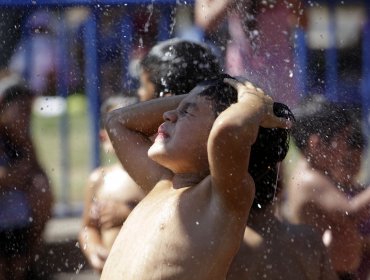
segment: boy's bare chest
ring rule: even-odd
[[[217,218],[219,209],[213,209],[213,205],[211,205],[211,198],[201,198],[185,192],[174,192],[176,193],[149,195],[135,208],[135,210],[127,221],[124,230],[135,232],[143,237],[149,238],[152,244],[157,240],[160,244],[168,246],[178,246],[185,247],[198,238],[203,238],[209,231],[210,236],[223,220]]]
[[[228,231],[228,223],[218,209],[212,205],[212,200],[199,196],[194,197],[190,194],[175,193],[148,195],[135,209],[128,218],[115,243],[113,253],[116,259],[120,259],[133,269],[132,273],[137,273],[139,268],[141,272],[148,271],[164,270],[170,274],[181,273],[186,267],[186,271],[199,269],[201,275],[206,262],[213,262],[228,256],[228,250],[232,256],[234,244],[225,240],[225,235]],[[174,279],[181,279],[179,274]],[[124,252],[121,248],[126,248]]]

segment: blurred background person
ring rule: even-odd
[[[290,131],[279,129],[268,129],[260,127],[260,131],[257,139],[251,150],[251,161],[260,164],[249,165],[249,171],[255,182],[255,198],[247,222],[242,242],[237,254],[234,258],[228,273],[227,280],[254,279],[279,279],[294,280],[299,275],[300,279],[309,279],[313,280],[326,279],[337,279],[325,247],[321,241],[321,236],[315,232],[312,227],[304,225],[295,225],[281,221],[276,212],[278,204],[278,199],[281,188],[278,178],[281,163],[289,150]],[[278,116],[288,115],[290,119],[294,120],[294,116],[287,107],[276,103],[274,113]],[[268,164],[267,172],[262,172],[260,168]],[[267,155],[261,158],[260,153]]]
[[[370,247],[365,243],[369,236],[370,207],[370,188],[360,185],[357,180],[361,165],[361,161],[365,140],[361,126],[361,119],[356,108],[352,108],[326,101],[325,97],[313,95],[308,97],[295,111],[296,124],[292,131],[292,135],[300,153],[293,165],[284,169],[283,179],[284,185],[281,212],[284,218],[293,224],[305,224],[313,226],[322,237],[322,241],[328,249],[334,268],[340,279],[359,279],[359,271],[361,263],[365,261],[366,250]],[[367,262],[367,272],[370,267]]]
[[[39,164],[31,134],[30,126],[32,102],[34,95],[21,81],[17,75],[2,71],[0,78],[0,156],[1,160],[0,173],[0,233],[1,237],[0,262],[0,279],[25,279],[30,272],[42,249],[43,241],[42,234],[46,223],[51,217],[53,198],[49,180],[43,169]]]
[[[119,163],[109,165],[99,167],[92,172],[88,180],[85,190],[85,199],[82,226],[79,235],[80,248],[87,259],[91,267],[99,273],[102,271],[106,259],[115,239],[128,215],[144,196],[142,189],[135,183]],[[101,111],[103,120],[106,113],[112,110],[132,104],[136,103],[136,98],[132,97],[115,96],[111,96],[102,104]],[[100,139],[103,150],[107,153],[115,153],[105,128],[101,127],[100,134]]]

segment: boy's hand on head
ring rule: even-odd
[[[230,85],[236,89],[238,93],[238,102],[242,102],[248,104],[248,105],[264,112],[262,119],[259,125],[266,128],[282,128],[287,129],[292,126],[292,122],[289,119],[277,117],[274,113],[273,109],[274,103],[273,99],[268,95],[264,93],[262,89],[257,87],[250,82],[243,78],[234,79],[230,78],[225,78],[224,82]]]

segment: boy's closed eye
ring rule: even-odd
[[[188,110],[180,110],[179,113],[180,116],[187,116],[185,115],[195,116],[188,111]]]
[[[195,116],[193,112],[194,111],[198,108],[197,107],[195,103],[187,103],[179,109],[179,115],[182,116],[188,115],[193,116]]]

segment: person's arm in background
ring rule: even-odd
[[[228,11],[235,1],[233,0],[195,0],[194,20],[196,25],[206,31],[211,31],[216,28],[221,21],[225,18]]]
[[[97,169],[91,174],[86,186],[85,191],[84,203],[84,207],[82,219],[82,225],[79,234],[78,238],[79,238],[80,249],[87,259],[92,268],[100,273],[102,271],[104,264],[109,252],[103,245],[100,233],[98,217],[98,209],[96,209],[97,205],[94,202],[94,197],[96,193],[97,189],[101,183],[102,177],[102,169]]]
[[[153,142],[148,138],[158,132],[159,125],[164,122],[163,117],[164,112],[175,109],[180,102],[184,97],[184,95],[173,96],[150,100],[109,112],[106,119],[106,129],[111,140],[117,156],[124,168],[132,178],[146,193],[150,191],[161,178],[166,174],[172,174],[169,170],[158,164],[148,157],[148,150]]]
[[[301,182],[305,184],[301,190],[307,190],[306,202],[313,201],[322,210],[328,213],[328,217],[334,221],[343,220],[343,217],[350,220],[351,224],[365,218],[370,218],[370,187],[366,189],[349,200],[344,194],[336,190],[336,187],[332,183],[325,179],[316,178],[313,180],[309,178]],[[309,191],[315,189],[314,184],[320,184],[320,191]]]
[[[370,185],[364,190],[358,194],[350,200],[351,208],[351,216],[356,218],[358,224],[361,229],[360,231],[363,239],[363,243],[365,247],[364,250],[370,251]]]
[[[291,194],[297,199],[302,200],[299,214],[301,222],[311,224],[318,219],[325,219],[327,224],[331,226],[331,236],[323,234],[323,242],[328,248],[333,265],[336,271],[354,271],[360,263],[362,251],[362,237],[358,230],[358,225],[356,220],[350,215],[351,207],[349,200],[326,178],[318,176],[307,175],[301,178],[299,188],[295,188],[295,192]],[[305,215],[306,212],[312,215]]]
[[[367,187],[367,188],[352,198],[351,198],[349,202],[350,204],[350,214],[358,219],[362,220],[365,219],[370,219],[370,186]]]

